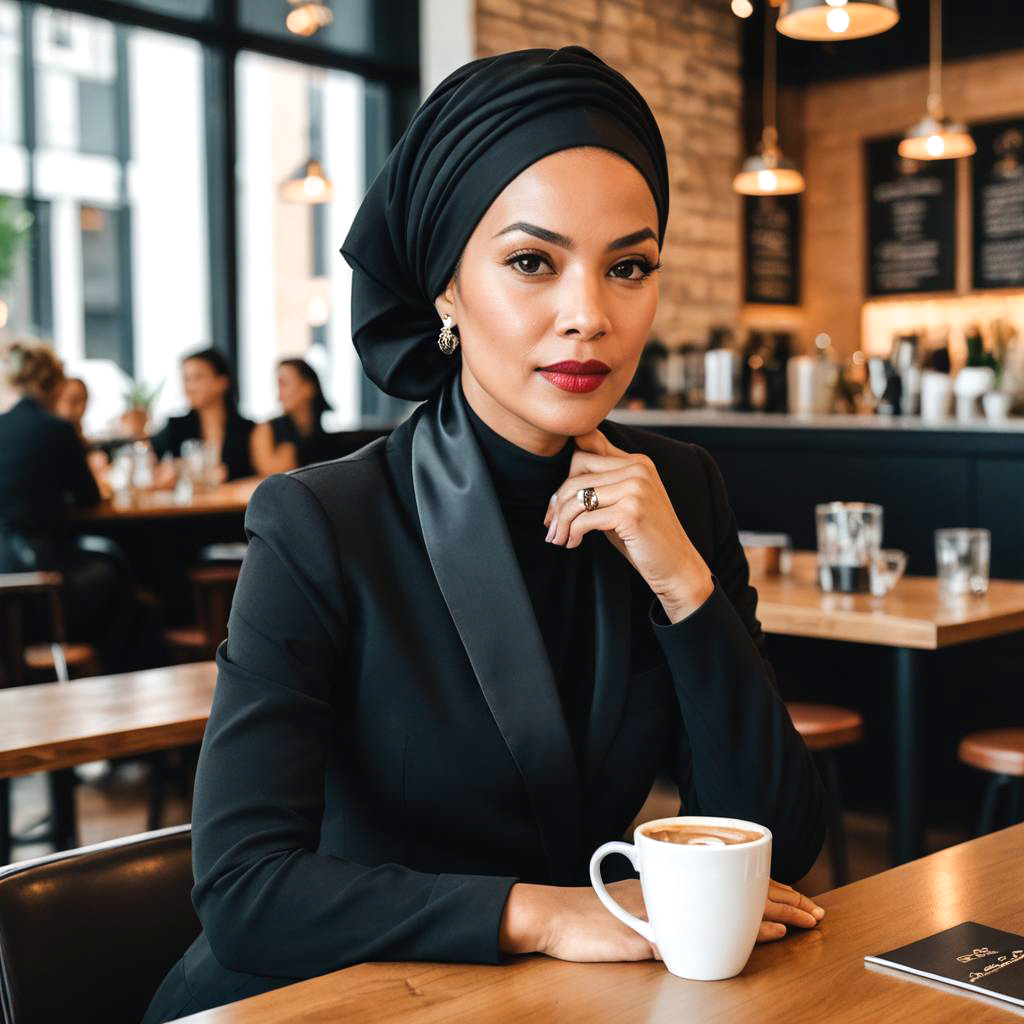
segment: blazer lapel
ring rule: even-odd
[[[445,386],[437,400],[422,408],[412,436],[412,474],[417,512],[434,574],[489,708],[524,781],[538,824],[553,884],[566,884],[575,877],[579,854],[579,797],[576,764],[551,665],[487,469],[462,403],[461,384],[457,373]]]

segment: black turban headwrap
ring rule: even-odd
[[[583,47],[571,46],[557,50],[537,49],[512,52],[467,63],[443,81],[422,104],[363,199],[341,251],[352,268],[352,338],[367,375],[386,393],[414,401],[432,396],[457,365],[459,356],[445,356],[436,345],[440,322],[433,301],[448,285],[467,240],[494,199],[524,169],[553,152],[584,146],[606,148],[631,162],[647,180],[657,206],[659,246],[667,223],[669,188],[665,150],[657,123],[641,94],[621,75]]]

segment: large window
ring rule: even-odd
[[[0,338],[27,334],[50,339],[71,368],[108,388],[95,402],[90,427],[100,429],[120,412],[121,388],[130,377],[161,387],[155,418],[181,409],[180,355],[209,344],[222,348],[238,366],[242,408],[260,419],[276,413],[274,364],[280,356],[304,355],[317,367],[338,411],[336,425],[346,425],[373,408],[376,395],[359,370],[349,337],[347,268],[337,251],[368,180],[391,144],[416,94],[416,0],[332,0],[337,18],[318,39],[291,37],[283,27],[288,1],[219,3],[208,0],[130,0],[110,8],[101,0],[48,5],[0,0],[0,240],[11,237],[10,223],[29,225],[4,277],[0,258]],[[316,160],[330,185],[329,202],[292,202],[284,185]]]

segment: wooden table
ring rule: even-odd
[[[141,493],[129,502],[108,500],[93,508],[71,511],[69,516],[79,523],[137,520],[172,519],[218,515],[243,514],[249,501],[261,478],[250,477],[219,485],[206,492],[197,493],[187,502],[177,503],[173,491],[155,491]]]
[[[554,1021],[564,1024],[719,1022],[726,1024],[793,1022],[936,1024],[986,1024],[1020,1020],[1020,1010],[983,996],[863,963],[864,956],[886,951],[970,919],[1018,933],[1024,923],[1024,893],[1017,883],[1024,824],[940,852],[818,897],[828,913],[816,930],[795,933],[783,941],[756,947],[742,975],[722,982],[690,982],[669,975],[659,963],[574,964],[533,956],[503,967],[398,963],[361,965],[182,1019],[195,1024],[280,1024],[297,1021],[401,1022],[407,1024],[463,1020],[479,1022]]]
[[[47,683],[0,689],[0,778],[61,769],[96,760],[133,755],[197,743],[201,740],[210,711],[216,674],[213,661],[58,683]]]
[[[885,597],[824,593],[817,588],[814,552],[795,552],[791,572],[786,576],[756,576],[751,579],[759,594],[757,614],[766,632],[791,636],[875,644],[894,649],[894,795],[892,853],[895,864],[918,858],[924,850],[919,773],[919,725],[920,683],[915,651],[936,650],[962,643],[1024,630],[1024,582],[993,580],[986,596],[945,599],[940,595],[937,578],[906,577]]]

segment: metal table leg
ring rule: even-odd
[[[919,693],[917,669],[914,649],[898,648],[894,652],[894,777],[892,814],[891,857],[894,864],[900,864],[921,857],[925,851],[920,802],[919,769],[920,748]]]

